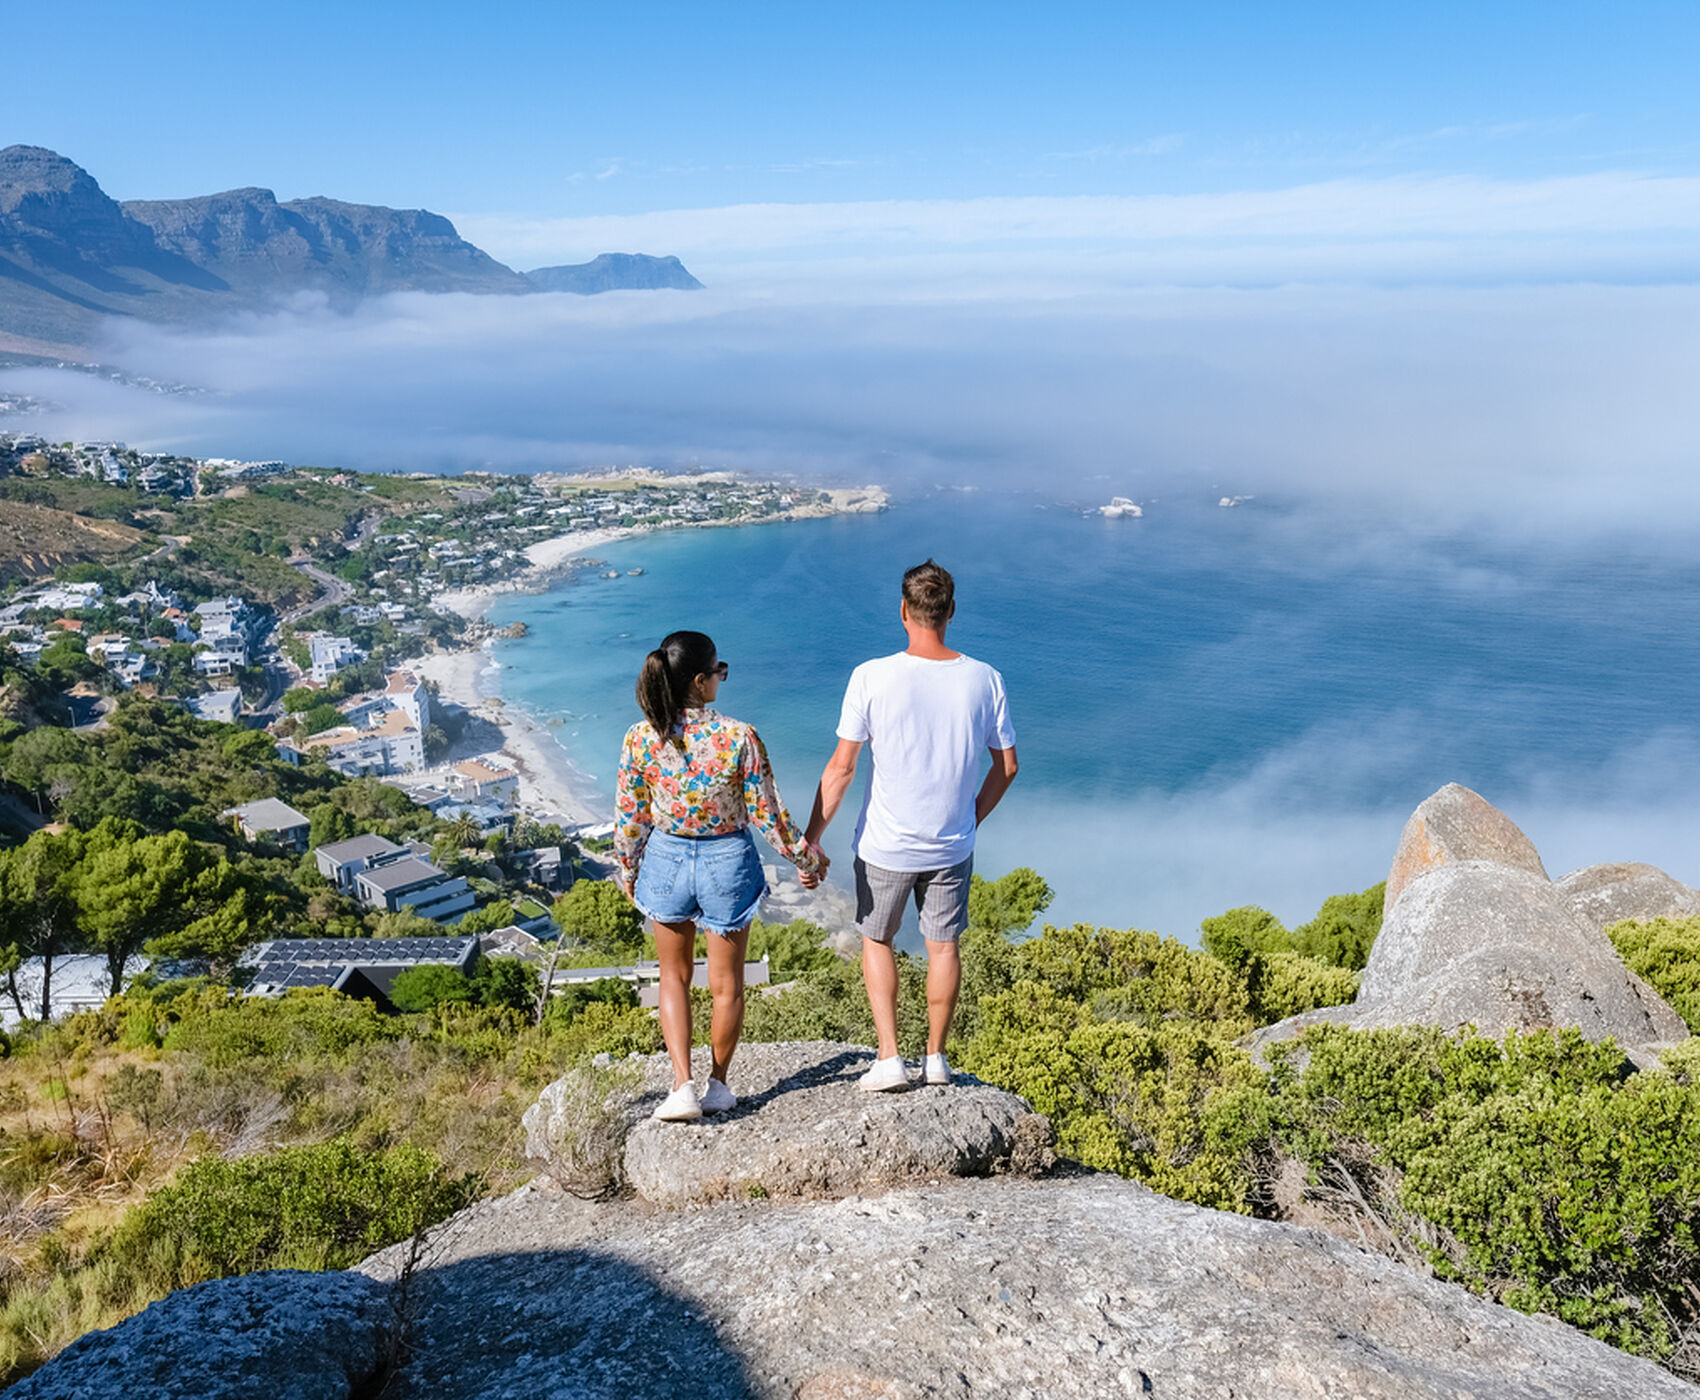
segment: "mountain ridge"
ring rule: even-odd
[[[320,196],[279,202],[272,191],[255,185],[189,198],[117,202],[81,166],[48,148],[16,145],[0,149],[0,334],[74,349],[89,343],[109,315],[180,324],[206,322],[233,311],[263,309],[304,292],[320,294],[343,310],[367,297],[397,291],[523,294],[560,290],[588,295],[613,290],[695,289],[701,285],[676,258],[606,253],[588,263],[519,273],[460,237],[451,220],[431,211],[352,203]]]

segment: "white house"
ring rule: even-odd
[[[206,720],[233,724],[239,716],[241,706],[241,692],[236,689],[227,689],[192,698],[186,702],[188,708],[196,717]]]
[[[447,775],[449,786],[454,793],[464,799],[492,799],[508,805],[517,804],[519,776],[517,770],[487,755],[458,762],[450,767]]]
[[[323,684],[344,665],[363,659],[364,654],[346,637],[314,637],[310,643],[310,674],[315,682]]]

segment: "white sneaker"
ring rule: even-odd
[[[907,1067],[901,1055],[878,1060],[858,1079],[858,1089],[869,1092],[884,1092],[906,1088],[908,1084]]]
[[[685,1121],[700,1118],[704,1109],[693,1083],[688,1082],[674,1090],[653,1112],[653,1118],[662,1121]]]
[[[728,1111],[736,1107],[738,1100],[721,1080],[710,1078],[701,1099],[701,1108],[704,1113],[718,1113]]]
[[[949,1085],[952,1080],[952,1072],[946,1055],[940,1053],[926,1055],[923,1068],[923,1083],[930,1085]]]

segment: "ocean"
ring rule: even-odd
[[[1057,893],[1046,920],[1151,928],[1195,941],[1199,919],[1239,904],[1261,903],[1292,923],[1309,917],[1325,895],[1382,880],[1405,817],[1433,789],[1454,780],[1475,788],[1525,826],[1554,874],[1600,860],[1647,860],[1690,882],[1700,879],[1700,743],[1699,566],[1603,547],[1585,554],[1536,541],[1463,540],[1380,519],[1331,517],[1260,499],[1229,510],[1190,495],[1148,502],[1144,519],[1106,519],[1029,494],[939,490],[900,498],[881,515],[662,533],[603,548],[604,569],[578,574],[543,594],[500,597],[490,620],[526,623],[528,636],[496,644],[498,693],[549,724],[584,782],[611,799],[620,736],[637,715],[632,687],[644,654],[673,628],[707,631],[732,669],[719,707],[754,724],[768,743],[787,805],[805,819],[852,665],[905,645],[897,614],[901,570],[932,556],[956,575],[959,611],[949,641],[1004,673],[1017,730],[1021,777],[981,833],[977,869],[990,876],[1021,864],[1039,869]],[[835,882],[848,882],[852,801],[828,838]]]

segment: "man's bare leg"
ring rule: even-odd
[[[928,1054],[943,1054],[960,987],[961,966],[957,943],[953,941],[936,941],[925,940],[928,957],[928,968],[926,985],[929,1017]]]
[[[883,1060],[898,1056],[897,1014],[898,978],[894,952],[891,945],[863,937],[863,962],[864,980],[878,1039],[878,1057]]]

